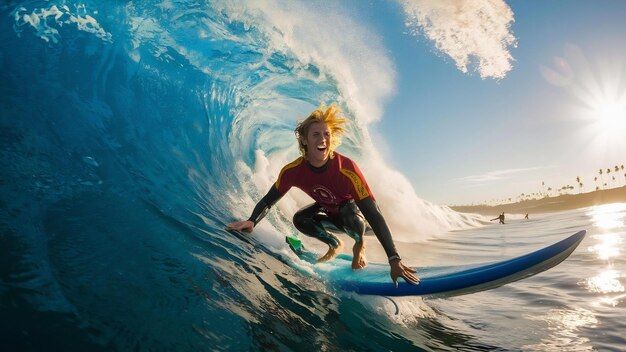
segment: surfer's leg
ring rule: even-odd
[[[366,228],[366,221],[353,200],[349,202],[341,206],[339,213],[341,223],[340,226],[347,234],[355,240],[355,243],[353,247],[353,256],[352,269],[361,269],[366,266],[364,233]]]
[[[340,253],[343,243],[335,236],[327,231],[322,224],[322,221],[328,221],[329,219],[327,214],[323,210],[321,206],[316,203],[314,203],[301,209],[294,214],[293,221],[294,225],[299,231],[308,236],[316,238],[330,246],[328,252],[323,256],[317,259],[319,261],[326,261],[333,258]]]

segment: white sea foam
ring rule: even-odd
[[[59,6],[53,5],[48,8],[35,8],[30,12],[24,7],[19,7],[12,13],[15,21],[15,29],[19,34],[21,26],[28,25],[36,30],[36,35],[46,42],[58,43],[60,34],[56,26],[60,27],[64,25],[74,24],[78,30],[93,34],[102,40],[110,42],[112,39],[112,35],[104,30],[95,18],[88,14],[85,5],[78,5],[71,9],[66,5]]]
[[[509,47],[516,47],[516,39],[510,28],[514,20],[513,13],[509,6],[502,0],[463,1],[451,0],[440,0],[436,1],[422,0],[401,0],[406,16],[406,25],[414,36],[423,35],[434,43],[437,49],[454,60],[458,69],[467,74],[473,65],[482,78],[503,78],[512,68],[513,57],[509,51]]]
[[[395,71],[392,62],[386,54],[380,37],[349,17],[347,11],[335,4],[324,2],[299,2],[277,0],[248,2],[244,4],[228,2],[223,3],[224,9],[233,20],[238,20],[251,26],[256,26],[266,34],[269,42],[268,50],[284,52],[294,55],[303,66],[313,63],[335,80],[343,98],[356,117],[365,122],[375,121],[381,117],[383,103],[394,90]]]

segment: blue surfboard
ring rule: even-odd
[[[400,279],[397,289],[389,277],[389,264],[371,263],[364,269],[355,271],[351,269],[352,256],[343,254],[338,256],[330,262],[318,263],[313,266],[314,270],[329,283],[339,289],[365,295],[446,297],[467,294],[491,289],[538,274],[559,264],[571,254],[585,237],[586,231],[582,230],[561,241],[528,254],[513,258],[490,263],[451,266],[419,267],[414,268],[420,280],[419,285],[411,285]],[[308,262],[315,263],[316,255],[310,252],[302,251],[299,257]]]

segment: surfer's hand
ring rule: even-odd
[[[226,228],[229,230],[242,231],[242,232],[251,233],[255,225],[252,221],[247,220],[245,221],[240,221],[227,224]]]
[[[413,275],[413,274],[417,272],[413,269],[402,264],[401,260],[397,259],[399,260],[394,260],[389,263],[391,268],[390,273],[391,277],[394,282],[396,289],[398,286],[398,278],[401,277],[408,283],[414,285],[419,284],[420,279]]]

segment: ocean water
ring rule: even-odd
[[[384,59],[371,60],[367,54],[375,39],[348,37],[351,23],[317,15],[325,4],[303,3],[189,1],[152,3],[51,1],[3,1],[0,11],[0,350],[152,350],[395,350],[626,350],[624,314],[625,203],[532,217],[528,220],[510,216],[506,225],[496,225],[477,215],[459,214],[419,198],[402,175],[385,164],[373,145],[369,128],[388,90]],[[340,150],[359,161],[394,232],[394,237],[406,263],[416,265],[447,265],[492,261],[532,251],[585,228],[589,234],[568,260],[543,274],[490,291],[446,299],[364,297],[335,291],[285,249],[284,236],[295,231],[287,219],[308,200],[296,191],[289,194],[250,237],[224,231],[224,224],[245,217],[272,183],[282,165],[297,155],[293,133],[294,124],[321,103],[338,101],[352,122]],[[385,261],[374,238],[368,238],[368,260]],[[322,252],[320,244],[304,239],[309,248]]]

